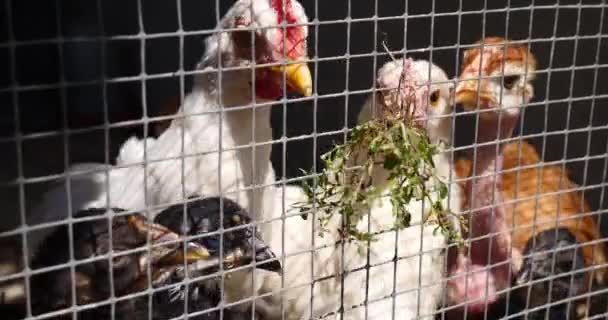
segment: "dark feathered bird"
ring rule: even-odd
[[[119,297],[146,289],[148,285],[148,265],[150,265],[151,282],[154,287],[163,280],[163,275],[187,263],[209,258],[208,250],[198,244],[188,243],[184,251],[179,236],[164,227],[149,223],[141,214],[116,215],[124,210],[89,209],[78,212],[76,217],[92,219],[73,223],[71,242],[68,226],[64,226],[49,236],[38,250],[33,263],[33,268],[37,269],[61,265],[70,262],[70,241],[73,247],[74,271],[68,266],[61,266],[57,269],[47,272],[38,273],[32,277],[30,294],[33,314],[35,315],[71,307],[74,303],[79,306],[106,300],[112,296]],[[115,303],[115,319],[132,319],[136,312],[134,300],[124,300]],[[109,305],[88,309],[79,313],[78,319],[95,319],[111,317],[111,309]],[[72,318],[72,312],[56,317],[62,319]],[[103,257],[112,251],[112,258]],[[147,245],[148,237],[151,246],[149,251]],[[105,214],[111,215],[110,220]],[[76,290],[72,293],[73,286]]]
[[[515,297],[523,305],[527,304],[529,308],[535,308],[547,304],[565,300],[578,294],[585,284],[586,275],[585,270],[586,266],[584,256],[575,236],[566,228],[558,228],[544,231],[537,234],[529,241],[524,251],[524,262],[516,280],[516,284],[525,285],[517,290]],[[571,314],[573,319],[575,318],[576,304],[561,303],[533,313],[540,319],[544,319],[547,311],[550,319]]]
[[[281,266],[274,254],[266,244],[256,234],[254,226],[250,225],[251,218],[248,212],[233,200],[226,198],[212,197],[188,201],[185,205],[179,204],[168,208],[160,213],[155,219],[155,223],[166,227],[173,232],[183,235],[193,236],[189,240],[205,247],[212,255],[219,252],[220,246],[220,239],[225,252],[232,252],[239,249],[244,252],[239,259],[245,259],[244,263],[250,263],[255,255],[256,261],[269,261],[256,266],[272,271],[280,271]],[[220,229],[220,224],[225,231],[203,236]]]
[[[184,205],[179,204],[162,211],[156,219],[158,223],[150,223],[141,214],[124,214],[122,209],[88,209],[75,214],[79,219],[90,218],[73,224],[71,242],[67,225],[50,235],[37,252],[33,265],[36,273],[31,280],[32,311],[34,315],[55,311],[59,314],[51,319],[72,319],[72,310],[61,311],[74,305],[72,301],[84,310],[78,310],[78,319],[99,319],[104,318],[125,319],[166,319],[179,316],[186,310],[199,314],[190,319],[220,319],[220,311],[208,309],[216,307],[221,300],[220,290],[221,278],[216,272],[241,266],[255,261],[262,262],[271,260],[256,266],[271,271],[280,271],[280,265],[275,256],[261,240],[256,237],[253,227],[249,226],[250,218],[245,210],[231,200],[216,198],[209,198],[190,202],[185,205],[187,215],[184,221]],[[225,310],[223,319],[252,319],[251,315]],[[151,299],[144,293],[131,298],[123,296],[148,289],[150,283],[154,289]],[[67,266],[58,266],[70,262],[70,241],[73,245],[74,272]],[[183,235],[208,235],[187,242],[183,241]],[[21,318],[18,314],[26,314],[22,305],[11,319]],[[52,271],[38,273],[40,268],[56,266]],[[186,291],[184,281],[188,278],[195,278]],[[107,256],[111,248],[113,252],[112,263]],[[119,300],[114,302],[108,300],[113,295]],[[72,287],[77,289],[72,296]],[[148,251],[148,237],[151,245]],[[99,303],[93,306],[86,304]],[[147,267],[151,266],[149,274]]]
[[[587,284],[587,266],[582,248],[568,228],[556,228],[546,230],[538,233],[528,242],[523,252],[523,264],[513,283],[515,287],[511,292],[508,299],[504,296],[488,310],[488,319],[501,319],[508,315],[509,319],[528,319],[533,320],[556,319],[578,319],[590,309],[590,314],[595,315],[606,312],[606,300],[605,295],[592,295],[588,302],[586,297],[576,298]]]
[[[155,223],[162,225],[177,233],[190,236],[188,240],[199,244],[209,251],[211,259],[219,258],[220,247],[223,251],[224,271],[238,265],[241,266],[255,262],[256,267],[269,271],[280,272],[282,267],[274,254],[264,242],[257,237],[254,227],[250,225],[251,219],[247,211],[235,202],[227,198],[212,197],[187,201],[186,205],[180,204],[168,208],[160,213],[155,219]],[[202,280],[191,283],[188,287],[187,294],[184,285],[174,286],[170,289],[155,295],[154,301],[165,306],[158,308],[164,318],[177,317],[184,313],[186,302],[188,306],[188,313],[203,313],[197,319],[219,319],[221,313],[217,310],[205,313],[204,310],[216,307],[221,300],[220,291],[222,279],[218,272],[216,277],[206,277]],[[207,275],[213,271],[209,268],[198,268],[205,262],[201,261],[189,268],[189,274],[191,278]],[[251,315],[244,314],[233,310],[223,310],[224,319],[252,319]]]

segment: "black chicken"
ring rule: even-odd
[[[48,272],[37,273],[32,277],[30,294],[33,314],[35,315],[71,307],[74,303],[79,306],[99,302],[137,292],[148,288],[148,265],[150,265],[151,282],[154,287],[164,280],[164,275],[188,263],[210,258],[208,251],[198,244],[187,243],[185,250],[178,235],[161,226],[149,223],[141,214],[118,215],[125,210],[88,209],[76,213],[77,218],[92,218],[73,224],[73,257],[75,261],[74,272],[66,265]],[[70,239],[68,226],[63,226],[47,238],[36,254],[33,264],[33,269],[47,268],[70,262]],[[105,305],[86,308],[78,314],[78,319],[89,319],[110,318],[112,310],[110,302]],[[114,319],[131,319],[136,312],[134,300],[120,300],[115,303]],[[73,316],[71,310],[66,313],[58,315],[56,319],[69,319]],[[112,249],[112,261],[102,255],[108,255]],[[110,221],[104,213],[111,215],[111,229],[108,228]],[[150,237],[150,250],[146,247]],[[72,294],[73,286],[77,291]]]
[[[517,287],[511,291],[508,300],[505,296],[488,310],[488,319],[501,319],[507,316],[511,319],[551,320],[572,319],[579,319],[578,301],[569,299],[576,296],[586,284],[585,262],[581,248],[576,246],[576,240],[573,234],[566,228],[557,228],[540,232],[530,239],[525,248],[522,268],[513,281],[513,285]],[[603,296],[594,296],[590,298],[591,308],[605,308],[600,313],[605,312],[606,304],[601,303]]]
[[[243,265],[255,263],[255,267],[269,271],[280,272],[282,267],[274,254],[264,242],[257,237],[254,227],[250,225],[251,219],[247,211],[235,202],[227,198],[211,197],[192,200],[192,197],[185,205],[179,204],[168,208],[155,217],[155,223],[165,226],[173,232],[188,236],[189,240],[206,248],[209,252],[212,260],[218,258],[221,247],[223,251],[223,269],[227,270],[237,265]],[[202,280],[191,283],[186,290],[184,285],[179,285],[155,295],[153,302],[165,306],[157,308],[164,318],[178,317],[183,314],[187,302],[189,314],[194,313],[200,315],[188,318],[198,319],[221,319],[219,308],[209,312],[203,311],[217,306],[222,299],[220,294],[222,281],[219,273],[213,277],[206,277]],[[210,274],[210,268],[197,268],[209,261],[200,261],[193,264],[188,275],[192,278]],[[223,319],[253,319],[252,315],[225,308],[223,312]],[[173,279],[173,283],[182,279]],[[220,267],[218,262],[215,266]]]
[[[151,223],[139,214],[127,214],[121,209],[95,209],[83,210],[75,215],[80,221],[72,225],[74,271],[68,266],[57,266],[70,262],[70,238],[68,226],[64,226],[49,236],[39,249],[32,265],[35,274],[31,278],[30,295],[33,315],[54,312],[52,319],[72,319],[76,311],[79,319],[168,319],[183,314],[186,309],[197,314],[189,319],[220,319],[220,311],[215,309],[221,299],[220,277],[213,272],[235,268],[255,261],[266,262],[255,267],[279,272],[280,265],[273,254],[262,241],[256,238],[250,226],[238,227],[248,223],[250,219],[245,211],[235,203],[225,200],[222,217],[218,198],[195,201],[187,204],[188,219],[184,225],[183,205],[175,205],[158,214],[157,221],[184,235],[212,233],[208,236],[191,241],[184,241],[182,236],[157,223]],[[25,306],[4,306],[16,311],[8,313],[9,319],[21,319],[25,314]],[[235,319],[244,314],[225,310],[224,319]],[[141,291],[149,289],[149,283],[153,288],[151,295]],[[77,311],[68,309],[74,305],[78,306]],[[105,255],[112,253],[112,262]],[[195,278],[196,282],[189,282],[187,278]],[[39,269],[53,267],[50,271]],[[77,290],[73,296],[72,286]]]
[[[568,297],[576,297],[583,287],[587,285],[585,281],[587,279],[585,271],[586,265],[581,249],[576,246],[577,242],[575,237],[567,228],[558,228],[544,231],[537,234],[528,243],[525,249],[523,265],[516,279],[516,284],[525,286],[517,290],[515,297],[524,306],[528,300],[528,308],[534,308],[559,301],[567,301],[538,310],[529,316],[545,319],[545,313],[548,313],[548,319],[576,319],[576,303],[568,303]],[[550,260],[554,263],[546,263]]]

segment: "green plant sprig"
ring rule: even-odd
[[[411,201],[425,201],[431,208],[430,213],[424,217],[423,222],[436,224],[435,232],[440,232],[452,240],[461,241],[460,233],[452,224],[449,215],[454,215],[444,207],[443,202],[448,196],[448,187],[436,174],[433,157],[441,151],[439,146],[431,143],[425,130],[412,121],[410,103],[416,99],[402,99],[409,103],[406,107],[401,106],[393,110],[385,110],[383,117],[377,117],[352,129],[349,138],[344,144],[338,145],[321,157],[325,169],[319,174],[302,170],[306,175],[313,176],[301,183],[308,200],[294,206],[304,212],[310,212],[315,208],[321,227],[319,231],[320,236],[329,231],[328,224],[335,214],[343,215],[342,226],[338,231],[344,241],[374,241],[374,234],[361,231],[357,228],[357,224],[369,211],[374,202],[382,196],[390,197],[394,219],[393,230],[399,230],[410,227],[411,213],[407,208]],[[384,170],[381,181],[372,181],[379,170]]]

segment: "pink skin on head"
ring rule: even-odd
[[[301,26],[288,26],[284,28],[278,27],[277,37],[274,43],[268,46],[269,52],[268,56],[264,57],[262,63],[281,63],[286,55],[287,60],[294,61],[300,60],[306,56],[306,52],[304,32]],[[257,69],[256,72],[256,97],[267,100],[275,100],[283,96],[283,78],[277,78],[277,73],[266,70]],[[275,10],[277,17],[277,26],[280,26],[284,20],[287,25],[298,23],[293,11],[292,0],[271,0],[271,7]]]
[[[415,107],[413,110],[414,119],[426,119],[427,115],[429,91],[427,86],[417,82],[416,79],[425,79],[415,68],[414,61],[411,59],[406,59],[403,64],[402,83],[402,93],[404,97],[412,97],[415,101],[410,101]]]
[[[387,91],[383,91],[384,106],[396,106],[406,108],[408,112],[411,112],[412,118],[416,120],[420,125],[424,125],[424,121],[428,118],[427,114],[429,106],[428,100],[429,94],[428,85],[421,83],[425,77],[416,70],[414,61],[410,58],[403,59],[403,67],[398,82],[393,78],[379,77],[377,81],[378,88],[391,89]],[[401,90],[392,90],[398,88]]]

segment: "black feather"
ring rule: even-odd
[[[174,205],[164,210],[156,216],[155,223],[162,225],[174,232],[190,236],[201,236],[191,239],[208,248],[211,255],[219,255],[220,243],[225,255],[239,248],[251,257],[243,257],[242,265],[250,263],[255,255],[255,261],[274,260],[258,265],[258,267],[277,272],[281,270],[281,266],[270,249],[257,237],[253,226],[246,226],[251,223],[251,219],[247,211],[235,202],[226,198],[210,197],[196,200],[190,200],[185,204]],[[220,311],[204,312],[217,306],[221,302],[220,289],[221,279],[220,275],[189,283],[187,297],[188,313],[206,312],[194,319],[201,320],[220,319]],[[156,293],[153,300],[158,306],[153,309],[163,311],[163,317],[177,317],[184,314],[186,299],[185,285],[180,285],[172,293],[168,290]],[[229,309],[223,310],[224,319],[236,320],[241,319],[257,319],[248,312],[240,312]],[[173,278],[169,283],[183,282],[183,278]],[[223,229],[222,236],[218,233],[207,235],[220,229],[221,225]],[[199,277],[205,274],[190,274],[190,277]],[[176,293],[180,295],[180,299],[173,299]]]
[[[130,320],[149,319],[167,319],[182,316],[187,307],[187,313],[203,313],[189,318],[199,320],[211,320],[220,319],[220,311],[212,309],[217,307],[221,300],[219,284],[222,279],[207,269],[190,273],[190,277],[210,276],[206,279],[184,284],[184,274],[171,269],[167,270],[162,281],[155,282],[155,290],[151,299],[146,295],[111,303],[107,300],[112,296],[110,279],[113,281],[114,295],[119,297],[146,289],[133,284],[140,280],[148,275],[142,272],[139,265],[142,252],[131,253],[114,257],[111,263],[106,257],[84,263],[77,261],[107,254],[112,249],[114,253],[143,246],[148,242],[147,234],[129,224],[129,215],[114,216],[111,221],[112,239],[110,244],[108,217],[104,216],[106,209],[88,209],[75,214],[78,218],[100,216],[99,218],[72,224],[74,256],[76,263],[74,273],[69,266],[32,276],[31,283],[32,310],[35,315],[72,307],[72,286],[76,287],[76,305],[107,301],[105,305],[78,311],[78,319],[104,319],[109,318]],[[243,258],[242,264],[246,264],[255,259],[259,261],[273,260],[262,265],[267,269],[280,271],[280,265],[266,245],[255,236],[255,227],[247,226],[251,221],[247,212],[232,200],[217,198],[207,198],[186,203],[187,216],[184,222],[183,205],[175,205],[161,212],[155,222],[181,235],[203,235],[194,240],[207,248],[213,256],[217,256],[221,247],[226,255],[237,248],[250,255],[250,259]],[[32,266],[34,270],[70,262],[70,240],[68,226],[62,226],[48,237],[35,256]],[[253,319],[252,315],[231,310],[223,310],[224,319]],[[73,312],[68,310],[63,314],[50,319],[73,319]],[[125,211],[120,209],[113,209],[114,213]],[[222,235],[216,233],[221,225]],[[139,219],[146,220],[143,216],[135,214]]]
[[[79,305],[106,300],[111,296],[111,274],[115,296],[121,296],[132,292],[132,283],[140,274],[138,252],[113,258],[112,264],[106,257],[90,262],[77,264],[73,273],[69,267],[34,275],[31,280],[32,312],[36,315],[55,310],[72,307],[72,286],[76,287],[76,304]],[[147,240],[145,234],[134,232],[128,221],[128,215],[112,217],[112,244],[109,240],[109,225],[107,217],[73,223],[73,242],[74,257],[76,261],[106,254],[112,249],[117,252],[143,246]],[[64,225],[50,235],[37,251],[31,268],[36,269],[64,264],[70,261],[70,243],[68,226]],[[111,309],[109,305],[78,312],[78,319],[98,319],[105,316],[110,317]],[[134,310],[132,301],[116,302],[115,319],[127,319],[132,317]],[[100,216],[108,211],[104,209],[89,209],[78,212],[75,216],[80,218],[87,217]],[[52,319],[72,319],[72,314],[68,313]],[[113,209],[114,213],[125,211],[120,209]]]
[[[528,314],[528,318],[536,318],[543,319],[547,316],[551,319],[558,319],[575,318],[576,304],[570,299],[581,293],[582,289],[585,285],[586,273],[579,270],[586,268],[584,258],[574,235],[567,228],[559,228],[542,231],[529,240],[524,251],[524,259],[522,267],[516,279],[516,283],[524,286],[515,291],[515,299],[520,305],[534,308],[559,301],[566,301]]]

